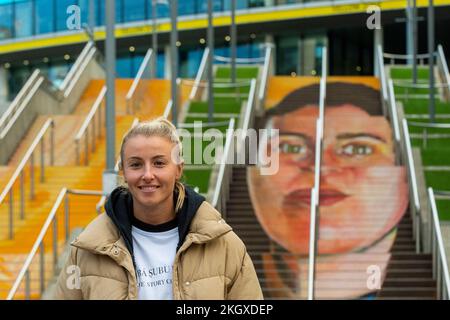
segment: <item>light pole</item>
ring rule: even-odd
[[[208,121],[211,122],[213,121],[214,106],[213,87],[213,71],[214,49],[214,40],[213,17],[213,0],[208,0],[208,23],[207,38],[209,51],[208,62]]]
[[[434,90],[435,92],[434,83],[434,62],[435,42],[434,35],[435,37],[434,30],[434,9],[433,0],[429,0],[428,13],[428,41],[429,63],[429,111],[430,121],[433,122],[435,121],[435,95]]]
[[[177,126],[177,117],[178,95],[177,88],[178,66],[178,52],[176,44],[178,40],[177,19],[178,4],[178,0],[170,0],[171,24],[171,33],[170,37],[171,53],[171,84],[172,106],[172,121],[175,126]]]
[[[231,39],[231,77],[232,83],[236,83],[236,58],[237,52],[236,54],[237,34],[235,17],[236,5],[236,0],[231,0],[231,33],[230,31]]]
[[[88,24],[90,29],[92,33],[93,34],[94,34],[95,24],[95,0],[89,0],[89,9]]]
[[[115,92],[115,79],[116,57],[116,44],[114,31],[115,27],[115,0],[108,0],[106,3],[106,37],[105,44],[106,66],[106,82],[107,86],[106,99],[106,168],[103,174],[103,193],[106,195],[110,193],[116,186],[116,172],[114,171],[115,163]]]
[[[417,36],[418,38],[417,27],[417,5],[416,0],[411,0],[413,1],[412,16],[412,33],[413,57],[413,73],[412,71],[413,79],[413,83],[416,84],[417,82],[417,54],[418,50],[417,45],[418,47],[418,41]]]
[[[152,44],[153,54],[152,61],[151,74],[151,78],[155,78],[156,76],[158,48],[157,31],[157,5],[160,4],[169,6],[169,4],[167,0],[152,0]]]

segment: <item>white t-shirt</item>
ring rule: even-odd
[[[176,248],[179,240],[178,227],[166,231],[158,232],[151,232],[142,230],[132,225],[132,234],[134,255],[136,267],[138,294],[138,300],[173,300],[172,283],[172,274],[173,264],[176,252]]]

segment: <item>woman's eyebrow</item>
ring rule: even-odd
[[[384,143],[386,143],[386,140],[383,138],[377,135],[369,133],[343,133],[337,135],[336,139],[343,139],[362,138],[370,138],[378,140]]]
[[[280,131],[279,136],[290,136],[299,137],[305,140],[311,141],[312,139],[311,137],[305,134],[297,132],[292,132]]]

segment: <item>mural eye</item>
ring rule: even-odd
[[[284,153],[295,154],[305,154],[306,152],[306,147],[302,145],[299,145],[295,144],[295,145],[287,143],[280,143],[280,151]]]
[[[373,154],[373,147],[372,147],[368,145],[352,144],[348,144],[341,149],[339,153],[348,156],[356,156],[354,155],[360,156],[364,156]]]

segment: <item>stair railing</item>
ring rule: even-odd
[[[444,92],[446,93],[446,100],[450,102],[450,75],[446,59],[444,53],[442,45],[438,44],[437,55],[437,65],[440,72],[442,78],[446,84],[444,88]]]
[[[402,139],[404,147],[404,162],[406,166],[408,177],[410,212],[412,218],[413,224],[413,236],[415,240],[416,253],[420,253],[422,249],[421,248],[422,221],[421,214],[421,206],[419,198],[418,185],[417,181],[415,164],[412,151],[411,138],[409,132],[408,121],[403,118],[402,123],[403,130],[402,131],[403,135]]]
[[[212,204],[222,215],[226,220],[226,203],[229,199],[230,191],[230,186],[232,178],[233,170],[233,165],[232,161],[233,151],[231,148],[233,138],[235,119],[231,117],[228,128],[226,132],[226,137],[225,144],[223,152],[220,163],[217,179],[215,184],[213,197]]]
[[[433,277],[436,281],[437,287],[437,299],[449,300],[450,288],[450,277],[448,263],[444,243],[442,236],[438,212],[435,199],[435,193],[432,188],[428,188],[428,194],[430,206],[430,211],[431,217],[430,221],[432,226],[430,236],[432,243],[433,271]],[[436,195],[447,197],[450,197],[450,192],[440,192],[436,191]]]
[[[396,161],[397,165],[401,163],[402,155],[401,141],[400,130],[400,126],[398,118],[398,112],[393,83],[392,79],[389,79],[388,84],[388,94],[389,100],[387,104],[389,113],[389,117],[391,124],[393,127],[393,132],[395,148]]]
[[[395,65],[395,61],[397,60],[404,61],[408,61],[412,60],[414,56],[411,54],[406,55],[398,54],[385,53],[384,52],[383,57],[390,60],[390,65]],[[415,59],[419,61],[419,65],[424,65],[424,62],[427,58],[429,61],[430,57],[430,53],[426,53],[422,54],[417,54]]]
[[[206,78],[207,74],[206,72],[207,68],[207,64],[209,57],[210,51],[209,53],[209,48],[205,48],[201,61],[192,89],[189,96],[189,100],[194,100],[199,99],[198,93],[198,89],[201,82],[202,81]]]
[[[88,196],[95,196],[97,197],[102,195],[102,191],[90,190],[81,190],[62,188],[35,241],[30,252],[27,257],[13,285],[7,296],[7,300],[12,300],[15,296],[19,288],[24,280],[24,296],[26,300],[30,299],[32,290],[31,285],[31,268],[34,258],[39,250],[39,270],[38,274],[39,292],[41,296],[46,288],[46,276],[49,272],[46,272],[46,244],[51,241],[51,248],[50,252],[52,256],[52,277],[57,276],[58,268],[58,253],[60,245],[58,236],[58,232],[59,221],[57,213],[63,203],[64,214],[63,219],[65,245],[68,242],[70,234],[70,217],[69,194]]]
[[[316,262],[318,251],[319,214],[320,215],[319,205],[320,197],[320,182],[321,170],[324,127],[324,116],[326,99],[327,69],[327,48],[323,46],[322,53],[322,71],[320,83],[320,91],[319,116],[316,122],[315,158],[314,177],[314,185],[311,191],[310,220],[309,260],[308,263],[308,291],[307,296],[308,300],[315,300],[315,294]]]
[[[101,136],[104,129],[102,113],[101,106],[105,104],[105,97],[107,89],[106,86],[103,86],[93,105],[90,110],[77,133],[74,139],[76,151],[76,164],[81,166],[81,157],[80,150],[81,142],[84,136],[84,164],[86,167],[89,163],[89,140],[91,140],[91,152],[94,152],[96,147],[96,139]],[[93,129],[89,130],[90,126]]]
[[[144,78],[150,79],[151,74],[150,70],[151,66],[151,62],[153,59],[152,54],[153,56],[153,49],[148,49],[140,66],[138,71],[126,96],[126,105],[127,115],[135,112],[137,107],[139,107],[141,103],[143,94],[145,89],[145,86],[142,80]]]
[[[13,239],[15,226],[14,221],[15,217],[14,210],[14,186],[19,178],[20,206],[20,218],[21,220],[25,219],[25,166],[29,163],[30,167],[29,171],[30,187],[29,195],[30,199],[34,199],[35,195],[34,188],[35,190],[35,170],[34,166],[37,146],[40,145],[40,181],[41,183],[45,182],[45,149],[44,136],[50,129],[50,165],[54,165],[54,120],[49,118],[44,124],[27,150],[19,164],[0,195],[0,206],[4,201],[8,194],[9,196],[9,204],[8,215],[9,219],[8,224],[8,235],[9,239]]]
[[[271,45],[267,45],[269,46],[266,46],[265,54],[264,63],[262,74],[261,83],[259,89],[259,96],[258,94],[259,102],[259,108],[264,109],[265,100],[267,91],[267,87],[268,79],[272,68],[272,61],[273,49]]]
[[[242,126],[240,126],[241,132],[241,137],[239,137],[237,149],[238,154],[244,150],[245,146],[245,141],[248,131],[248,129],[253,127],[254,123],[255,116],[256,94],[256,88],[257,84],[256,79],[252,79],[250,83],[250,87],[249,94],[242,122]]]
[[[381,91],[382,105],[383,115],[386,116],[387,114],[387,104],[389,103],[388,98],[389,100],[387,81],[383,56],[383,51],[381,45],[378,45],[377,50],[377,57],[379,72],[379,76],[381,84]]]

